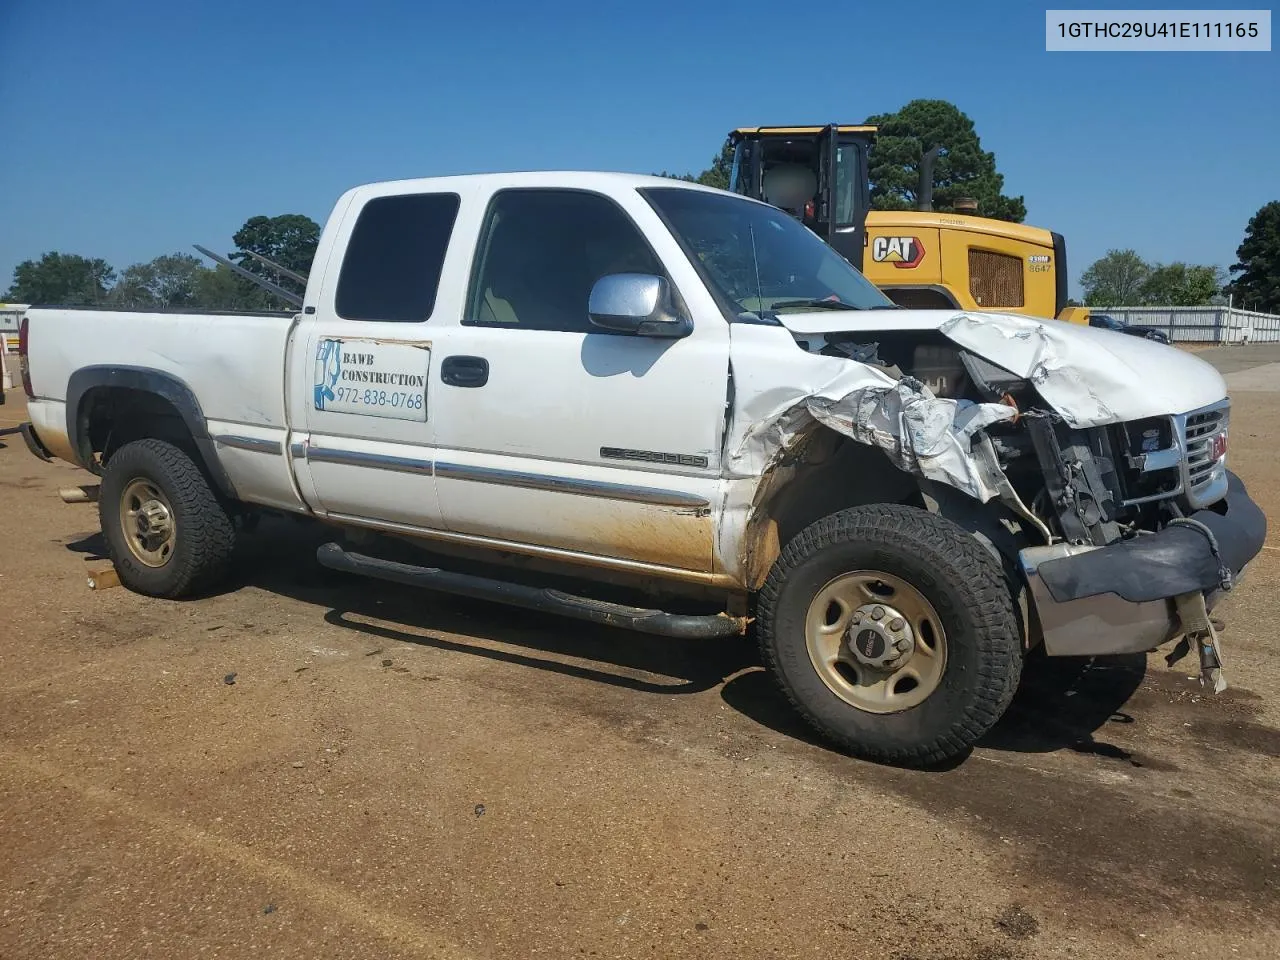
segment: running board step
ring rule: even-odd
[[[317,561],[329,569],[506,604],[660,636],[693,639],[713,639],[742,635],[747,621],[724,613],[712,615],[685,615],[628,606],[572,595],[553,589],[533,587],[439,569],[385,560],[347,551],[338,544],[330,541],[317,549]]]

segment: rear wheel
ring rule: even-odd
[[[926,765],[957,756],[977,741],[1003,714],[1014,694],[1021,668],[1021,647],[1013,601],[999,563],[975,538],[948,520],[915,508],[893,505],[854,508],[822,519],[800,533],[782,552],[759,595],[757,627],[763,658],[791,703],[823,736],[860,758],[905,765]]]
[[[99,495],[100,522],[111,558],[125,587],[150,596],[178,598],[210,585],[225,572],[235,543],[235,528],[230,516],[217,498],[201,470],[187,454],[172,444],[151,438],[126,444],[107,462]]]

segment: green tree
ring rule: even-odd
[[[733,163],[734,147],[730,140],[726,139],[719,153],[714,159],[710,167],[702,171],[695,179],[698,183],[712,187],[728,190]]]
[[[209,272],[196,257],[181,253],[159,256],[148,263],[134,264],[123,271],[119,281],[111,291],[110,300],[119,306],[137,309],[147,307],[192,307],[197,305],[197,290],[201,274]]]
[[[308,216],[297,214],[286,214],[273,217],[257,216],[250,218],[231,238],[238,250],[230,256],[247,269],[275,279],[270,270],[247,255],[245,251],[256,253],[288,269],[305,275],[309,272],[319,239],[320,226]]]
[[[933,209],[951,212],[958,198],[977,199],[980,216],[1021,223],[1027,214],[1023,196],[1012,197],[1002,194],[1004,178],[996,169],[995,154],[983,150],[972,120],[950,102],[941,100],[913,100],[895,113],[870,116],[866,122],[880,127],[868,160],[873,209],[904,210],[915,209],[920,181],[920,165],[923,155],[935,147],[940,148],[933,169]]]
[[[1141,303],[1155,306],[1199,306],[1209,304],[1222,287],[1223,279],[1221,270],[1214,266],[1192,265],[1180,262],[1153,266],[1141,289]]]
[[[672,173],[665,170],[652,175],[656,176],[685,182],[698,183],[698,176],[690,173],[680,174]]]
[[[108,295],[108,300],[111,305],[119,308],[139,310],[155,307],[157,303],[150,290],[154,283],[154,274],[150,263],[139,263],[126,268],[121,273],[119,281],[113,286]]]
[[[688,182],[693,182],[721,189],[728,189],[732,170],[734,149],[731,141],[727,137],[719,153],[713,160],[711,166],[696,175],[690,173],[678,174],[663,171],[656,175],[668,178]]]
[[[1248,223],[1243,240],[1237,251],[1237,262],[1228,269],[1233,274],[1238,274],[1227,288],[1236,306],[1273,313],[1280,313],[1280,201],[1272,201],[1258,210]]]
[[[79,306],[103,303],[116,276],[114,269],[104,260],[56,252],[45,252],[39,261],[25,260],[15,268],[12,285],[5,296],[8,301],[35,304]]]
[[[196,278],[194,289],[194,305],[206,310],[254,310],[277,309],[278,305],[270,294],[236,274],[224,265],[219,264],[212,269],[202,269]]]
[[[1137,305],[1143,302],[1143,290],[1152,272],[1152,267],[1132,249],[1118,250],[1112,249],[1086,269],[1081,278],[1086,304],[1092,307],[1106,307],[1122,305]]]
[[[320,226],[309,217],[299,214],[286,214],[273,217],[257,216],[250,218],[232,237],[237,250],[230,255],[240,266],[269,280],[286,289],[302,293],[303,285],[275,271],[251,257],[248,252],[256,253],[287,269],[308,276],[318,243]],[[237,278],[243,289],[234,299],[238,302],[257,299],[261,306],[243,309],[284,309],[289,306],[265,291],[260,297],[249,291],[258,289],[248,280]]]

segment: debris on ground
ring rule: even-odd
[[[1012,904],[999,913],[995,920],[996,925],[1010,938],[1016,940],[1024,940],[1035,936],[1039,931],[1039,922],[1033,915],[1017,904]]]

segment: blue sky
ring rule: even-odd
[[[105,258],[118,268],[199,243],[228,250],[232,233],[251,215],[301,212],[321,221],[344,188],[369,180],[508,169],[699,170],[707,165],[730,127],[761,123],[857,121],[920,97],[951,99],[974,119],[985,148],[995,152],[1009,192],[1026,196],[1029,222],[1065,233],[1074,288],[1081,269],[1110,247],[1133,247],[1148,259],[1230,264],[1250,214],[1280,195],[1280,61],[1278,53],[1046,54],[1043,5],[1024,3],[733,2],[728,4],[568,2],[316,2],[0,0],[0,292],[17,262],[51,249]]]

